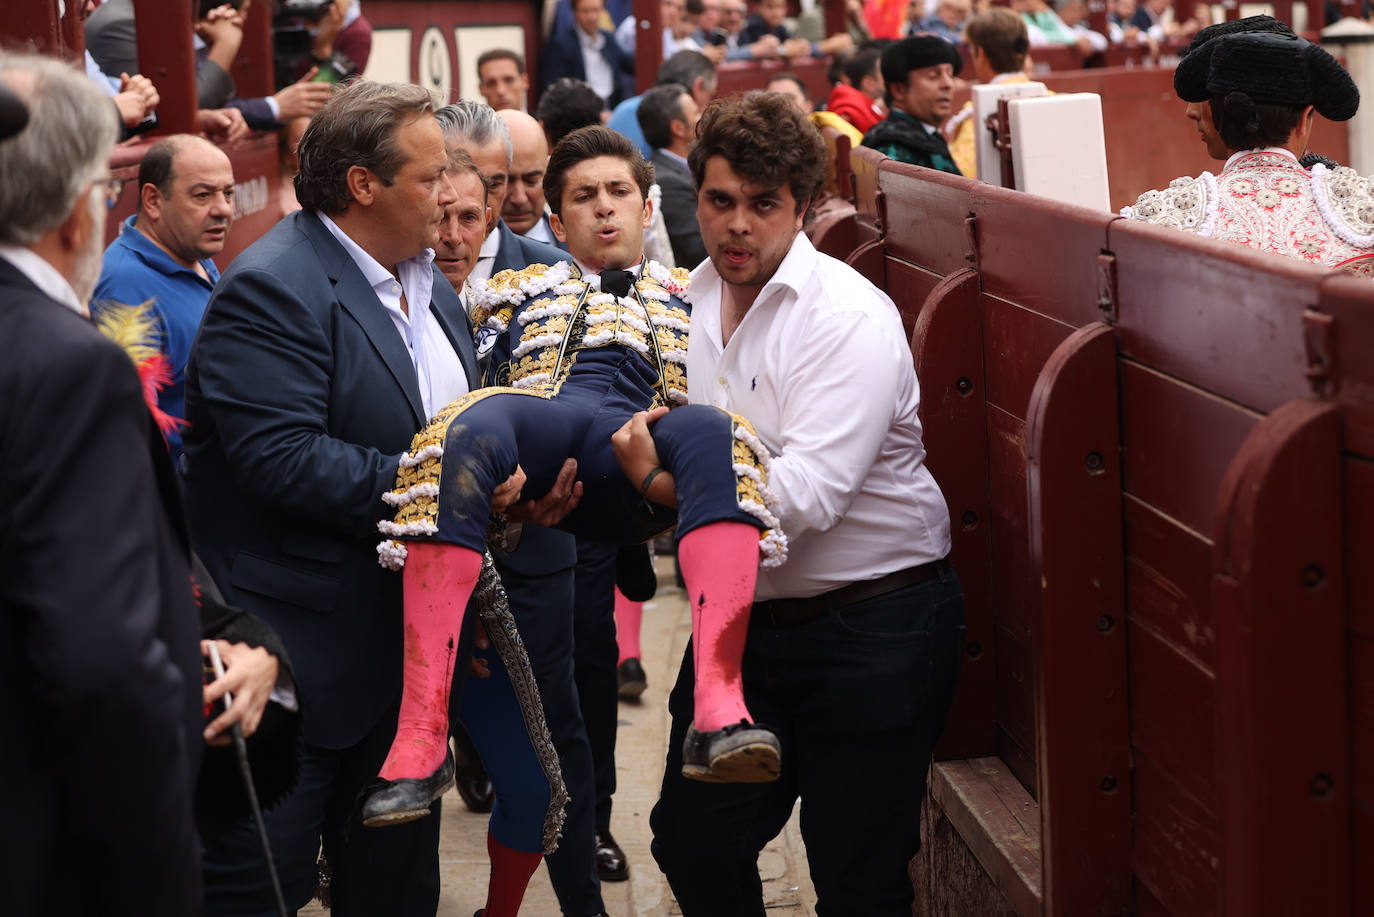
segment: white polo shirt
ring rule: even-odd
[[[780,519],[789,542],[789,560],[781,567],[759,571],[755,600],[807,597],[945,557],[951,549],[949,513],[944,498],[924,462],[917,379],[900,315],[890,299],[850,266],[816,251],[805,235],[799,232],[786,256],[725,347],[721,341],[722,280],[709,259],[691,273],[692,326],[687,361],[690,402],[715,405],[748,418],[774,456],[768,481],[781,502]]]

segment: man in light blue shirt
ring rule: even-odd
[[[233,217],[234,178],[229,158],[216,146],[193,135],[175,135],[154,143],[139,166],[139,210],[123,224],[120,234],[106,249],[101,274],[93,295],[92,312],[94,316],[116,304],[136,306],[146,302],[156,330],[158,347],[167,360],[172,381],[158,393],[158,408],[175,419],[184,417],[185,369],[192,341],[220,272],[211,258],[223,250]],[[175,462],[181,453],[181,430],[175,427],[167,431],[168,446]]]

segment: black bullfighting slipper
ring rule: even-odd
[[[648,543],[622,547],[617,551],[616,562],[616,585],[624,596],[631,601],[644,602],[654,598],[657,586],[657,577],[654,570]]]
[[[646,674],[638,658],[630,657],[618,665],[617,669],[618,689],[618,698],[623,699],[636,699],[643,694],[647,687],[647,679]]]
[[[624,852],[608,830],[598,830],[595,834],[595,861],[598,878],[604,882],[626,881],[629,877],[629,866]]]
[[[361,816],[364,825],[371,827],[383,827],[412,821],[429,815],[431,803],[443,795],[454,784],[455,762],[450,750],[437,770],[425,778],[405,778],[389,781],[378,778],[367,785],[362,792]]]
[[[690,779],[718,783],[762,783],[776,780],[780,772],[780,745],[774,733],[766,727],[742,720],[718,730],[701,732],[690,726],[684,741],[682,775]]]

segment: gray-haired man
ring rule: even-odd
[[[63,912],[122,915],[185,915],[200,911],[200,884],[191,792],[201,748],[199,623],[188,585],[189,548],[165,454],[128,357],[86,320],[86,303],[100,271],[106,213],[113,189],[106,164],[118,131],[109,99],[83,74],[53,59],[0,53],[0,80],[28,107],[28,125],[0,146],[0,404],[0,622],[0,774],[10,789],[0,827],[0,878],[7,914]]]

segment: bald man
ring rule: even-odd
[[[542,127],[535,118],[519,110],[508,109],[496,112],[509,128],[512,145],[512,152],[507,191],[500,215],[511,229],[523,236],[567,250],[565,243],[560,242],[553,236],[546,213],[543,180],[550,153],[546,136]]]
[[[235,183],[231,161],[217,146],[197,136],[181,134],[166,137],[151,146],[140,163],[137,213],[129,217],[105,252],[101,275],[93,293],[92,312],[97,315],[112,304],[133,305],[148,301],[172,376],[171,384],[157,394],[159,408],[172,417],[184,418],[185,371],[191,344],[220,273],[212,258],[223,250],[233,220]],[[174,463],[181,452],[181,431],[175,425],[165,434]]]

